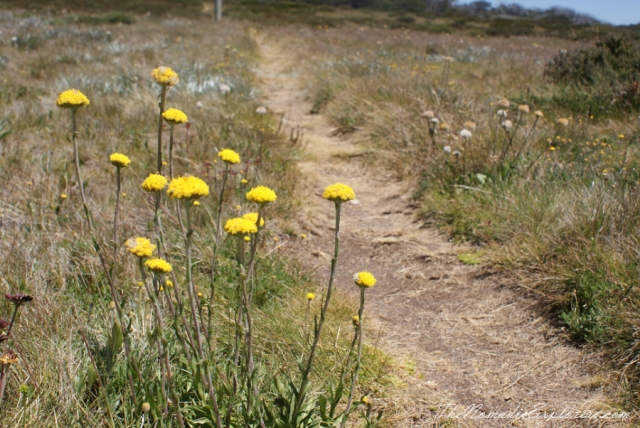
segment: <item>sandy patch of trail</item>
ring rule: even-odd
[[[315,269],[322,282],[328,279],[334,217],[333,205],[320,197],[325,186],[338,182],[349,184],[356,192],[358,204],[344,204],[341,227],[341,251],[338,266],[337,290],[344,295],[357,295],[351,273],[367,269],[378,276],[378,285],[367,292],[366,315],[382,326],[380,344],[384,351],[416,369],[405,380],[411,385],[405,393],[377,401],[394,412],[393,426],[432,426],[445,421],[437,418],[437,410],[448,404],[460,412],[472,405],[481,405],[483,412],[527,411],[536,408],[557,412],[607,409],[607,397],[589,370],[598,361],[563,341],[558,332],[535,308],[536,300],[513,287],[509,279],[486,274],[482,267],[460,264],[456,253],[472,251],[449,243],[445,237],[418,222],[410,205],[410,184],[397,182],[378,170],[369,170],[358,161],[359,148],[349,138],[332,136],[331,127],[321,115],[308,114],[311,107],[304,90],[304,65],[296,55],[300,41],[292,38],[277,38],[272,34],[257,34],[262,60],[259,76],[270,111],[285,114],[285,127],[303,129],[308,159],[299,163],[308,196],[307,219],[299,227],[309,235],[307,240],[291,242],[287,247],[308,269]],[[458,418],[453,421],[460,426],[603,426],[602,421],[566,419],[556,421]],[[358,304],[354,298],[354,314]]]

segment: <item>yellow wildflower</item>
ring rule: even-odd
[[[4,365],[10,365],[14,364],[18,361],[18,357],[10,348],[7,352],[0,357],[0,362]]]
[[[244,240],[248,242],[252,239],[248,236],[245,236],[244,239]]]
[[[197,201],[194,201],[192,205],[195,206],[195,207],[200,206],[200,202],[196,200]]]
[[[133,238],[130,238],[124,243],[130,253],[138,257],[151,257],[157,246],[153,245],[149,239],[142,237],[137,237]]]
[[[147,413],[150,411],[151,407],[149,403],[148,402],[144,402],[141,406],[141,408],[142,412]]]
[[[248,213],[242,216],[243,219],[246,219],[251,221],[255,224],[257,225],[258,213],[252,212],[253,213]],[[260,225],[261,227],[264,226],[265,222],[264,221],[264,217],[261,217]]]
[[[240,157],[238,153],[230,149],[224,149],[219,152],[218,151],[218,156],[225,162],[229,164],[238,164],[240,161]]]
[[[311,301],[315,299],[315,294],[310,292],[306,294],[306,297],[308,301]]]
[[[163,176],[159,174],[152,173],[143,181],[142,186],[143,189],[150,192],[155,192],[163,190],[167,184],[167,179]]]
[[[162,259],[158,258],[153,258],[148,260],[144,263],[151,271],[157,274],[172,272],[172,268],[170,264],[166,261]]]
[[[75,89],[71,89],[63,92],[58,95],[56,103],[57,106],[63,108],[76,108],[89,105],[90,103],[89,99],[81,92]]]
[[[170,198],[177,199],[196,199],[209,195],[209,188],[207,184],[199,178],[192,176],[185,176],[183,177],[178,177],[173,179],[169,185],[167,193]]]
[[[173,282],[170,280],[166,280],[165,282],[166,286],[170,288],[174,286]]]
[[[186,123],[188,120],[187,115],[182,111],[178,109],[170,108],[162,113],[162,117],[171,125],[177,125],[182,123]]]
[[[250,201],[260,204],[264,204],[272,202],[276,200],[277,196],[275,192],[269,188],[264,186],[260,186],[253,188],[248,192],[246,194],[246,198]]]
[[[66,195],[68,194],[62,193],[60,196],[61,199],[67,199],[68,196]]]
[[[353,315],[352,318],[352,323],[354,327],[356,327],[360,325],[360,320],[358,315]]]
[[[247,184],[248,182],[248,180],[246,179],[242,179],[241,182],[241,184]]]
[[[257,227],[254,221],[249,220],[244,218],[230,218],[225,224],[224,229],[228,234],[236,236],[237,235],[243,235],[253,233],[257,233]]]
[[[114,153],[112,154],[111,154],[109,159],[112,164],[118,168],[126,167],[130,164],[130,160],[126,155],[118,153]]]
[[[302,234],[299,236],[303,239],[306,239],[307,237],[307,235],[303,233],[304,234]]]
[[[367,405],[371,404],[370,403],[370,398],[368,396],[364,396],[361,398],[361,402]]]
[[[341,201],[347,201],[355,199],[355,193],[351,187],[347,185],[341,183],[337,183],[327,187],[323,193],[323,198],[336,202]]]
[[[137,283],[137,284],[140,288],[144,287],[144,282],[140,281],[138,282]]]
[[[368,288],[373,287],[376,283],[376,278],[370,272],[366,271],[362,271],[354,274],[354,280],[356,284],[360,287],[364,287]]]
[[[151,72],[151,75],[156,82],[161,85],[166,86],[175,86],[179,81],[178,75],[171,68],[162,66],[155,69]]]
[[[625,136],[623,134],[619,134],[618,137],[620,139],[624,139]]]

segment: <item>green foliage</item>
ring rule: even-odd
[[[555,83],[570,87],[579,87],[578,93],[572,96],[566,96],[571,90],[565,90],[563,95],[558,96],[554,99],[560,106],[577,111],[584,111],[585,107],[579,107],[586,104],[588,111],[597,112],[602,109],[622,110],[627,111],[640,109],[640,95],[639,91],[640,77],[640,38],[623,33],[622,35],[608,35],[590,47],[558,54],[545,68],[545,76]]]

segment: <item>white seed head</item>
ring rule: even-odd
[[[512,122],[510,120],[506,120],[502,122],[502,127],[506,130],[508,130],[512,128]]]
[[[467,139],[472,137],[472,133],[468,130],[467,129],[463,129],[460,133],[460,137]]]
[[[219,86],[220,91],[222,94],[226,94],[230,92],[231,91],[231,87],[229,85],[225,84],[220,84],[220,88]]]
[[[266,114],[267,112],[267,108],[263,106],[259,106],[256,110],[256,113],[262,115]]]
[[[198,109],[202,109],[203,107],[203,103],[200,101],[199,100],[196,104],[196,108]]]
[[[445,146],[444,147],[443,149],[445,153],[449,154],[453,151],[452,150],[451,146],[447,146],[449,145]]]
[[[429,110],[425,111],[424,111],[421,116],[424,118],[432,119],[435,118],[435,115],[433,111]]]
[[[506,118],[507,116],[507,111],[502,109],[501,109],[497,111],[497,115],[500,117]]]

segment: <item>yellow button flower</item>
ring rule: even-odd
[[[124,243],[130,253],[138,257],[151,257],[157,246],[153,245],[149,239],[142,237],[137,237],[133,238],[130,238]]]
[[[246,198],[250,201],[260,204],[264,204],[272,202],[276,200],[277,196],[275,192],[269,188],[264,186],[260,186],[253,188],[248,192],[246,194]]]
[[[182,123],[186,123],[188,120],[187,115],[182,111],[178,109],[172,108],[166,109],[166,111],[162,113],[162,117],[171,125],[177,125]]]
[[[257,225],[258,213],[252,212],[254,213],[248,213],[242,216],[243,219],[246,219],[251,221],[255,224]],[[261,217],[260,225],[261,227],[265,225],[264,217]]]
[[[151,75],[156,82],[161,85],[166,86],[175,86],[179,81],[178,75],[171,68],[162,66],[155,69],[151,72]]]
[[[173,199],[197,199],[209,195],[209,187],[204,181],[199,178],[192,176],[175,177],[170,183],[167,192],[168,196]]]
[[[71,89],[63,92],[58,95],[56,103],[57,106],[63,108],[76,108],[89,105],[90,103],[89,99],[81,92],[75,89]]]
[[[347,201],[355,199],[355,193],[353,189],[349,186],[341,183],[337,183],[329,186],[324,190],[323,194],[323,198],[336,202],[339,201]]]
[[[155,192],[163,190],[166,186],[168,181],[165,177],[159,174],[152,173],[143,181],[142,186],[143,189],[150,192]]]
[[[151,271],[158,274],[167,273],[171,272],[172,268],[170,264],[166,261],[162,259],[158,258],[153,258],[146,260],[145,264]]]
[[[130,160],[126,155],[118,153],[115,153],[111,154],[109,159],[112,164],[118,168],[126,167],[130,164]]]
[[[366,271],[362,271],[354,274],[354,280],[356,284],[360,287],[364,287],[368,288],[373,287],[376,283],[376,278],[371,273]]]
[[[240,161],[240,157],[238,153],[230,149],[224,149],[219,152],[218,151],[218,156],[225,162],[229,164],[238,164]]]
[[[307,300],[310,301],[314,300],[315,298],[315,294],[313,293],[307,293],[306,296]]]
[[[225,223],[224,230],[229,234],[235,236],[240,235],[244,235],[253,233],[257,233],[257,227],[254,221],[249,220],[244,218],[231,218]]]

